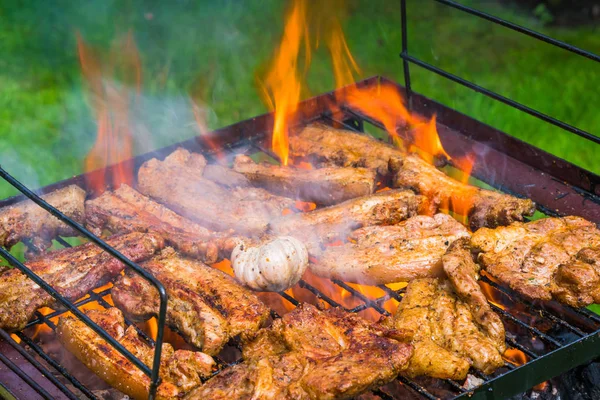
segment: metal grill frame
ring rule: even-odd
[[[438,131],[444,148],[452,156],[465,153],[476,154],[473,176],[505,192],[533,199],[539,205],[538,209],[548,215],[580,215],[598,224],[600,219],[600,177],[416,93],[411,89],[410,62],[567,131],[599,144],[600,138],[440,69],[409,54],[408,47],[406,0],[401,0],[402,48],[400,55],[403,60],[405,89],[391,81],[381,77],[373,77],[358,83],[361,87],[382,83],[395,85],[406,96],[410,110],[426,116],[437,115]],[[477,399],[502,398],[516,394],[572,368],[600,356],[600,329],[585,333],[537,303],[529,305],[555,323],[571,331],[579,338],[565,345],[498,307],[493,306],[503,319],[519,325],[556,349],[540,356],[507,336],[507,344],[526,353],[532,360],[517,368],[507,363],[507,372],[493,378],[478,374],[485,382],[473,391],[464,390],[457,382],[447,381],[448,385],[459,392],[455,398],[473,397]],[[163,341],[167,295],[163,286],[151,275],[83,227],[44,201],[38,196],[71,184],[77,184],[85,188],[86,180],[104,172],[95,171],[47,186],[34,193],[0,167],[0,176],[23,194],[0,202],[0,208],[28,198],[151,282],[160,293],[160,310],[153,368],[145,365],[77,309],[83,302],[73,303],[63,297],[4,249],[0,247],[0,256],[28,276],[142,370],[151,379],[150,398],[154,398],[159,379],[161,345]],[[29,349],[15,342],[8,333],[0,329],[0,364],[29,386],[26,393],[49,399],[60,395],[72,399],[78,397],[56,377],[50,367],[63,376],[84,395],[94,399],[93,394],[21,331],[16,334]],[[151,157],[162,158],[179,146],[211,156],[216,146],[222,150],[236,152],[258,150],[270,154],[267,132],[271,131],[273,119],[270,113],[176,144],[121,163],[136,168]],[[337,96],[332,92],[301,102],[298,114],[301,125],[319,120],[363,132],[365,121],[381,128],[378,123],[343,105],[336,114],[327,110]],[[434,0],[440,3],[521,33],[600,63],[599,56],[501,19],[449,0]],[[372,301],[342,282],[333,282],[364,302],[350,311],[357,312],[370,307],[385,315],[379,303],[390,298],[401,299],[402,291],[394,291],[382,285],[386,296]],[[584,309],[574,310],[558,306],[570,313],[600,326],[600,317]],[[437,398],[416,382],[400,377],[401,382],[425,398]],[[332,306],[340,306],[303,280],[299,285]],[[42,374],[34,378],[15,363],[14,359],[24,359]],[[517,294],[484,278],[487,284],[520,301],[524,301]],[[38,318],[27,325],[45,323],[52,327],[51,317],[38,314]],[[101,301],[106,292],[92,293],[84,302]],[[6,382],[0,382],[0,394],[14,396]],[[280,294],[295,306],[298,301],[284,293]],[[119,166],[110,166],[104,170],[110,176]],[[392,398],[380,389],[376,394],[385,399]],[[41,358],[48,365],[43,365],[36,357]],[[489,167],[502,166],[501,171]],[[61,245],[69,244],[59,238]]]

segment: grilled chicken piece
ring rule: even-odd
[[[211,355],[217,354],[230,339],[239,335],[245,340],[251,339],[265,322],[269,315],[269,310],[252,292],[238,285],[233,278],[223,272],[196,261],[178,256],[173,249],[167,248],[158,256],[142,264],[143,268],[154,275],[165,287],[169,297],[167,313],[167,324],[173,327],[190,343]],[[128,273],[116,282],[112,290],[112,297],[115,305],[125,312],[128,317],[138,321],[144,321],[158,314],[159,300],[157,289],[135,273]]]
[[[121,262],[91,242],[77,247],[63,249],[46,254],[27,263],[30,269],[67,299],[74,301],[85,295],[88,291],[105,284],[117,276],[123,270],[124,266]],[[3,273],[0,277],[0,328],[7,330],[21,330],[34,315],[35,311],[41,307],[48,306],[55,308],[63,306],[59,303],[55,303],[54,299],[44,290],[16,268]],[[115,235],[105,240],[108,244],[134,262],[139,262],[149,258],[157,251],[164,247],[164,242],[161,236],[154,234],[131,233],[122,235]]]
[[[472,312],[472,307],[458,297],[450,282],[443,278],[426,278],[411,281],[395,315],[382,323],[403,333],[404,340],[409,341],[414,347],[414,353],[405,374],[411,377],[425,375],[437,378],[460,380],[465,378],[471,365],[485,373],[490,373],[504,365],[501,355],[504,350],[504,343],[500,347],[495,339],[488,336],[486,327],[480,326]]]
[[[339,246],[328,247],[318,256],[318,260],[310,265],[311,272],[323,277],[364,284],[381,284],[410,281],[411,279],[440,276],[442,272],[442,257],[450,244],[459,238],[469,237],[468,229],[447,214],[437,214],[433,217],[418,215],[392,226],[369,226],[354,231],[350,236],[350,242]]]
[[[284,209],[293,207],[294,200],[273,195],[263,189],[238,187],[229,190],[208,179],[202,177],[205,161],[203,155],[190,153],[180,148],[162,161],[152,159],[142,165],[138,173],[138,185],[141,192],[151,197],[185,217],[189,218],[210,229],[225,231],[232,229],[238,233],[251,235],[264,233],[270,220],[280,216]]]
[[[238,155],[234,162],[234,169],[248,178],[255,186],[262,187],[273,193],[303,201],[312,202],[323,205],[333,205],[354,198],[371,194],[375,191],[376,172],[366,168],[354,168],[332,167],[317,169],[300,169],[292,167],[255,163],[251,158],[245,155]]]
[[[380,225],[392,225],[415,215],[422,209],[426,198],[415,195],[412,191],[398,190],[387,190],[375,194],[345,201],[337,205],[319,209],[306,213],[289,215],[276,219],[271,223],[270,230],[273,234],[293,236],[307,244],[311,253],[317,252],[320,244],[343,239],[354,230],[363,226]]]
[[[60,317],[57,329],[58,338],[68,351],[75,355],[83,364],[107,383],[134,399],[147,399],[149,394],[150,378],[79,319],[72,316]],[[172,399],[178,397],[202,384],[201,379],[210,375],[215,364],[214,360],[204,353],[185,350],[174,350],[170,344],[164,343],[162,349],[160,375],[162,381],[157,390],[157,399]],[[114,338],[142,362],[151,368],[153,363],[154,349],[140,337],[133,326],[126,327],[122,313],[116,307],[105,310],[86,310],[86,315]]]
[[[594,249],[600,247],[600,230],[592,223],[582,218],[573,216],[561,218],[547,218],[527,223],[514,223],[509,226],[492,229],[481,229],[472,236],[471,245],[475,250],[480,251],[479,260],[485,270],[501,281],[508,284],[512,289],[530,299],[550,300],[555,296],[559,300],[575,306],[587,305],[595,298],[586,294],[594,290],[595,278],[590,273],[595,274]]]
[[[372,324],[355,315],[339,309],[334,309],[323,312],[308,304],[303,304],[279,320],[275,320],[271,328],[263,330],[257,339],[259,344],[249,344],[244,351],[245,361],[241,364],[228,368],[210,380],[202,387],[191,392],[187,399],[344,399],[354,397],[362,392],[390,381],[405,368],[412,351],[412,347],[389,337],[395,333],[376,324]]]
[[[97,198],[86,202],[86,224],[96,235],[100,235],[106,229],[113,233],[130,232],[144,232],[151,231],[162,235],[167,243],[187,255],[200,258],[204,261],[210,263],[216,262],[220,256],[229,257],[233,249],[237,244],[239,239],[234,238],[231,233],[211,231],[179,215],[138,192],[124,183],[118,190],[105,192]]]
[[[475,230],[481,227],[492,227],[509,224],[515,221],[522,221],[524,216],[531,216],[535,211],[535,205],[531,200],[518,198],[508,195],[478,188],[456,181],[415,155],[405,153],[401,150],[368,136],[344,130],[339,130],[323,125],[314,125],[305,128],[295,136],[290,138],[291,153],[296,157],[306,157],[322,164],[343,166],[364,167],[375,169],[382,175],[393,175],[395,187],[411,188],[430,199],[431,213],[435,212],[440,208],[450,208],[469,216],[470,229]]]
[[[27,243],[31,250],[38,252],[44,251],[51,246],[52,239],[58,236],[76,236],[78,233],[29,199],[4,208],[0,210],[0,245],[9,249],[20,241],[32,239]],[[86,194],[84,190],[74,184],[41,196],[43,199],[69,217],[80,223],[84,221],[84,205]]]

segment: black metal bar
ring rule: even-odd
[[[345,308],[341,305],[333,300],[329,297],[322,293],[317,289],[303,280],[299,280],[299,286],[309,291],[315,295],[318,299],[322,299],[326,302],[333,307]]]
[[[74,308],[73,312],[97,333],[111,344],[117,344],[116,348],[146,374],[152,379],[149,390],[149,398],[154,399],[160,379],[159,373],[167,305],[167,294],[163,285],[151,274],[110,246],[81,225],[53,207],[0,167],[0,176],[31,200],[54,216],[74,229],[137,273],[156,287],[160,297],[157,336],[152,370],[147,374],[148,367],[129,352],[108,334],[95,324],[68,301],[40,278],[11,255],[5,249],[1,249],[4,259],[8,255],[12,260],[11,264],[25,273],[31,278],[37,278],[36,283],[42,287],[56,299],[69,308]]]
[[[54,397],[51,395],[42,387],[34,380],[30,377],[8,358],[4,354],[0,353],[0,362],[4,363],[7,367],[24,381],[39,394],[45,399],[52,400]]]
[[[600,56],[590,52],[540,33],[516,24],[510,22],[486,13],[450,0],[435,0],[437,2],[462,11],[472,15],[474,15],[507,28],[534,38],[544,42],[576,54],[597,62],[600,62]]]
[[[24,348],[14,341],[14,339],[6,332],[2,329],[0,329],[0,337],[8,343],[24,358],[35,367],[38,371],[58,388],[62,392],[70,399],[74,400],[78,400],[78,397],[72,392],[49,371],[37,360],[27,352]]]
[[[448,72],[407,54],[401,54],[402,58],[430,71],[435,73],[471,89],[510,106],[544,121],[598,144],[600,144],[600,137],[594,135],[538,111],[501,95]]]
[[[17,399],[14,393],[10,391],[8,387],[6,386],[0,381],[0,398],[7,398],[4,400],[15,400]]]
[[[399,375],[397,379],[402,383],[410,388],[416,392],[420,395],[430,400],[440,400],[435,396],[430,393],[424,388],[411,380],[408,379],[400,375]]]
[[[73,246],[67,242],[62,238],[57,236],[56,241],[64,247],[66,248],[70,248]]]
[[[410,104],[411,100],[412,92],[410,75],[409,64],[405,56],[408,56],[408,32],[407,19],[406,0],[401,0],[401,18],[402,40],[402,47],[401,56],[403,60],[403,65],[405,85],[406,92],[407,98],[407,103]]]
[[[286,293],[282,291],[277,293],[289,302],[296,307],[300,304],[296,299],[290,296]]]
[[[66,370],[62,365],[46,354],[40,346],[39,346],[26,335],[21,332],[15,334],[28,346],[34,351],[50,365],[60,373],[73,384],[74,388],[75,387],[84,394],[91,399],[97,399],[97,397],[84,385]]]
[[[355,289],[351,287],[345,283],[336,279],[331,280],[337,285],[341,287],[349,292],[356,297],[363,301],[367,306],[372,308],[381,314],[386,316],[390,316],[390,313]]]

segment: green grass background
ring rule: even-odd
[[[266,111],[255,89],[255,71],[264,66],[280,37],[286,3],[280,0],[212,1],[140,1],[136,0],[91,2],[55,1],[31,1],[19,6],[8,0],[2,0],[0,8],[0,164],[28,185],[40,186],[81,173],[83,158],[94,142],[96,127],[82,80],[76,51],[75,32],[79,31],[84,39],[94,47],[108,51],[111,41],[131,31],[141,53],[143,72],[142,99],[133,115],[138,153],[186,139],[197,133],[189,105],[189,97],[200,98],[206,103],[209,128],[218,128]],[[416,56],[500,93],[595,134],[600,134],[600,65],[428,0],[408,0],[409,51]],[[599,174],[598,146],[560,130],[419,68],[411,66],[414,90]],[[402,64],[398,55],[401,45],[399,1],[375,0],[348,0],[348,16],[344,24],[349,45],[363,72],[363,77],[382,74],[402,82]],[[600,31],[597,27],[545,28],[516,10],[500,6],[493,2],[465,1],[482,9],[600,54]],[[308,96],[331,90],[334,86],[328,54],[321,48],[315,56],[308,77]],[[15,193],[6,183],[0,183],[0,197]]]

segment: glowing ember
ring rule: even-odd
[[[528,360],[527,356],[521,351],[517,349],[509,348],[504,352],[503,357],[504,359],[513,364],[517,366],[519,366],[525,364]]]
[[[128,35],[126,39],[113,45],[114,59],[119,61],[115,65],[103,66],[94,52],[83,40],[80,35],[77,35],[77,46],[82,72],[90,92],[90,102],[95,114],[97,125],[97,137],[94,145],[85,159],[84,166],[86,172],[102,169],[90,175],[87,182],[88,188],[97,193],[104,191],[106,186],[110,184],[118,186],[122,183],[131,183],[133,179],[132,164],[122,162],[131,158],[133,152],[132,143],[132,134],[129,123],[129,116],[130,90],[122,84],[116,84],[105,79],[112,77],[114,70],[118,67],[119,77],[123,80],[132,80],[139,95],[141,83],[141,65],[139,55],[132,36]],[[103,168],[112,164],[116,164],[111,177],[105,177],[106,172]]]

